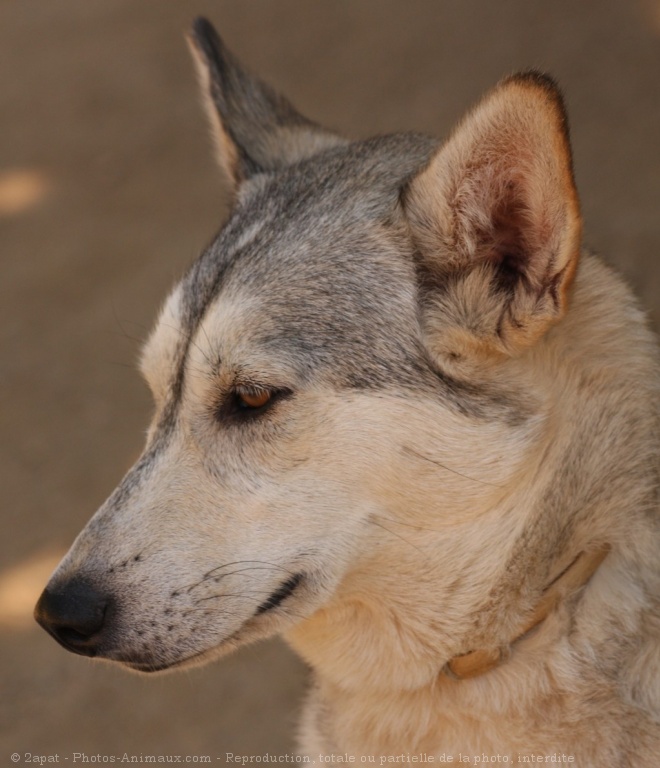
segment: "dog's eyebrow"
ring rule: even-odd
[[[170,404],[167,412],[168,418],[162,420],[162,429],[169,430],[175,421],[179,403],[182,395],[186,364],[191,346],[195,344],[194,340],[195,332],[201,324],[207,308],[216,294],[231,263],[235,252],[226,243],[231,234],[228,224],[215,241],[208,246],[190,268],[179,284],[181,293],[180,304],[180,340],[174,352],[174,361],[175,373],[170,392]],[[212,361],[213,368],[217,368],[221,360],[217,359]]]
[[[180,283],[170,294],[166,300],[161,310],[156,323],[142,347],[139,362],[139,368],[145,378],[151,382],[151,373],[158,373],[159,362],[167,359],[169,349],[177,344],[170,339],[177,339],[180,334],[180,320],[182,312],[182,294]]]

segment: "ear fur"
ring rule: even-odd
[[[206,108],[211,122],[221,166],[235,185],[258,173],[272,172],[343,142],[342,138],[318,126],[297,112],[287,100],[257,78],[246,72],[237,60],[226,47],[210,22],[201,16],[194,23],[188,38],[190,48],[196,67]]]
[[[573,174],[566,115],[559,89],[549,77],[531,71],[502,80],[467,116],[422,172],[410,182],[405,197],[406,212],[419,255],[419,266],[423,284],[423,311],[428,347],[433,354],[455,368],[463,363],[469,368],[486,360],[516,355],[533,345],[566,311],[570,286],[578,263],[581,232],[581,218]]]

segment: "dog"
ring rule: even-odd
[[[584,768],[653,768],[660,758],[659,377],[656,343],[635,297],[615,273],[584,247],[564,103],[554,80],[533,70],[506,78],[482,99],[444,143],[411,132],[352,142],[302,117],[286,99],[241,67],[207,20],[198,19],[189,36],[222,167],[233,189],[232,215],[172,292],[143,351],[140,367],[154,395],[155,413],[142,456],[78,537],[39,598],[35,619],[66,649],[147,673],[198,665],[261,638],[281,633],[313,670],[314,679],[301,722],[301,754],[308,761],[573,763]]]

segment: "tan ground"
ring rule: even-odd
[[[657,325],[660,307],[660,0],[554,0],[544,3],[525,0],[254,0],[250,1],[6,0],[0,3],[0,142],[1,338],[0,485],[3,491],[0,557],[0,766],[11,765],[9,754],[73,755],[208,754],[223,765],[225,753],[282,754],[292,748],[295,714],[304,686],[304,669],[280,643],[267,643],[198,672],[147,680],[65,653],[30,621],[31,605],[56,555],[65,549],[138,452],[150,409],[148,394],[133,369],[137,346],[171,283],[219,226],[224,212],[222,183],[213,165],[182,32],[196,13],[210,15],[232,47],[256,70],[287,92],[305,112],[354,136],[410,128],[442,135],[481,92],[510,71],[535,65],[556,74],[565,89],[572,120],[577,176],[584,204],[587,241],[618,265],[642,295]]]

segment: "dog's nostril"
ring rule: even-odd
[[[69,650],[85,655],[95,656],[99,644],[110,604],[110,598],[86,581],[78,578],[67,582],[47,587],[42,594],[35,609],[35,620],[62,645]]]
[[[92,635],[86,635],[70,627],[64,626],[56,627],[54,630],[61,642],[68,647],[73,646],[77,646],[81,647],[86,645]]]

